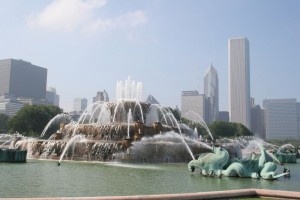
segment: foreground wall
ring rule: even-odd
[[[258,197],[276,199],[299,199],[300,195],[300,192],[284,191],[276,190],[254,189],[241,189],[239,190],[218,191],[208,192],[191,193],[175,194],[169,194],[147,195],[125,196],[114,196],[92,197],[67,197],[45,198],[13,198],[15,199],[24,200],[28,199],[29,200],[39,200],[37,199],[44,200],[71,200],[69,199],[81,200],[126,200],[178,200],[207,199],[216,199],[239,198],[253,198]],[[10,198],[0,198],[0,200],[5,200]]]

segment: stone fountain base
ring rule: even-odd
[[[73,124],[61,125],[59,130],[50,136],[49,140],[42,140],[28,139],[16,141],[15,146],[20,150],[28,150],[28,158],[39,159],[69,160],[86,161],[107,161],[120,160],[144,162],[187,162],[193,157],[188,149],[197,154],[211,151],[209,146],[204,147],[203,142],[190,138],[194,136],[190,129],[182,129],[180,134],[177,127],[165,126],[158,122],[154,123],[149,126],[137,121],[130,125],[122,123],[116,124],[83,124],[75,125]]]
[[[185,145],[179,139],[167,142],[161,141],[150,141],[144,140],[131,142],[131,139],[125,139],[121,141],[99,141],[83,139],[79,141],[76,141],[72,144],[68,144],[68,141],[62,140],[25,140],[17,142],[18,149],[23,150],[27,149],[28,151],[27,157],[31,159],[69,160],[84,161],[117,161],[140,162],[186,162],[190,160],[191,156],[187,150]],[[192,152],[202,153],[209,152],[211,150],[201,146],[201,143],[194,142],[188,144]],[[64,151],[65,150],[65,152],[62,158],[61,157]],[[65,149],[68,146],[66,150]]]

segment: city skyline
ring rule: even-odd
[[[55,87],[60,97],[60,106],[66,111],[71,111],[73,106],[73,99],[78,96],[85,97],[90,101],[96,92],[106,90],[111,100],[115,100],[115,90],[117,81],[126,79],[129,74],[134,80],[143,82],[144,88],[144,100],[151,93],[162,105],[174,107],[180,104],[181,91],[190,90],[203,91],[203,77],[206,69],[211,63],[215,66],[219,76],[219,91],[220,111],[228,109],[228,78],[227,39],[237,37],[247,37],[250,42],[251,53],[250,57],[251,69],[251,97],[255,98],[257,104],[262,104],[262,99],[275,98],[293,98],[300,99],[300,89],[292,86],[300,86],[300,80],[297,76],[300,72],[299,65],[296,61],[300,46],[300,26],[298,22],[300,2],[292,0],[286,1],[187,1],[130,1],[102,0],[90,1],[74,0],[46,1],[38,2],[30,0],[25,2],[13,0],[1,2],[0,13],[0,42],[4,48],[0,48],[0,59],[14,58],[27,60],[34,64],[48,69],[48,87]]]

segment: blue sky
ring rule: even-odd
[[[107,90],[111,100],[115,99],[116,81],[126,79],[129,74],[134,80],[143,82],[144,88],[144,99],[151,93],[162,105],[174,107],[181,104],[181,90],[198,90],[203,94],[203,79],[206,69],[212,64],[218,70],[220,97],[220,110],[228,110],[228,72],[227,45],[228,39],[241,36],[249,38],[250,47],[251,96],[255,99],[257,104],[261,104],[263,99],[270,98],[296,98],[300,102],[300,1],[296,0],[165,0],[48,0],[41,1],[34,0],[0,0],[0,59],[10,58],[27,60],[34,64],[48,69],[48,86],[56,87],[57,91],[60,96],[60,105],[67,111],[72,110],[74,97],[87,97],[91,103],[91,98],[96,95],[97,91]]]

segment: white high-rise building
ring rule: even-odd
[[[190,120],[196,120],[188,117],[190,112],[194,112],[197,115],[203,119],[204,119],[205,111],[205,97],[203,94],[199,94],[199,92],[195,90],[193,91],[182,91],[181,100],[181,107],[182,117],[186,118]]]
[[[206,97],[205,112],[205,119],[206,123],[210,124],[214,121],[218,120],[219,114],[219,100],[218,81],[218,75],[216,69],[211,65],[205,74],[204,79],[204,96]]]
[[[228,55],[229,77],[229,117],[231,122],[241,123],[250,129],[251,125],[250,92],[250,65],[249,46],[249,42],[247,38],[240,37],[242,38],[234,38],[228,40]]]
[[[73,104],[73,110],[77,112],[83,112],[87,107],[88,100],[85,98],[80,98],[78,97],[74,99]]]

